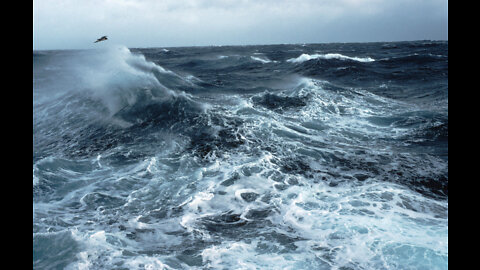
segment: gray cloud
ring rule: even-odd
[[[122,44],[131,47],[145,47],[244,44],[323,42],[378,41],[425,39],[448,39],[448,0],[254,0],[105,0],[68,0],[64,1],[36,0],[34,4],[34,49],[62,49],[93,48],[93,42],[98,36],[108,35],[111,43]]]

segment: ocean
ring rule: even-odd
[[[391,269],[448,269],[448,41],[419,41],[393,42],[139,48],[131,48],[106,42],[99,44],[98,49],[33,51],[33,269]]]

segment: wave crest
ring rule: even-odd
[[[166,81],[170,77],[175,77],[175,74],[152,62],[147,61],[143,55],[131,53],[129,49],[123,46],[118,46],[98,51],[90,52],[77,61],[75,69],[87,94],[96,99],[101,101],[108,109],[111,115],[113,115],[126,106],[134,105],[141,94],[148,93],[152,99],[157,98],[168,98],[176,95],[174,91],[163,85],[162,81]]]
[[[315,54],[311,55],[307,54],[303,54],[296,58],[292,58],[287,60],[287,62],[296,63],[300,63],[314,59],[323,59],[330,60],[328,59],[347,60],[361,62],[372,62],[376,60],[370,57],[351,57],[336,53],[329,53],[327,54]]]

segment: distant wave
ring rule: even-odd
[[[251,56],[251,59],[257,61],[264,63],[273,63],[271,62],[277,63],[277,61],[273,61],[269,59],[262,58],[253,56]]]
[[[307,54],[303,54],[296,58],[292,58],[287,60],[287,62],[295,63],[299,63],[314,59],[332,59],[345,60],[349,60],[361,62],[371,62],[376,61],[372,58],[368,57],[360,58],[362,57],[351,57],[336,53],[330,53],[326,54],[315,54],[311,55]]]
[[[406,63],[412,63],[423,64],[435,62],[442,62],[448,59],[448,55],[438,54],[434,54],[430,53],[426,54],[412,53],[414,54],[410,54],[390,57],[379,59],[380,62],[387,62],[398,65]]]

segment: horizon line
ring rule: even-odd
[[[244,46],[242,47],[249,46],[264,46],[287,45],[301,45],[328,44],[332,44],[367,43],[390,43],[413,42],[429,41],[432,42],[448,42],[448,38],[446,39],[422,39],[408,40],[386,41],[350,41],[342,42],[338,41],[328,42],[310,42],[288,43],[279,43],[257,44],[239,44],[209,45],[191,45],[169,46],[162,46],[140,47],[134,47],[136,46],[131,47],[123,45],[129,49],[143,49],[166,48],[178,48],[201,47],[229,47]],[[96,48],[85,48],[81,49],[33,49],[33,52],[38,51],[70,51],[89,50],[93,50]]]

